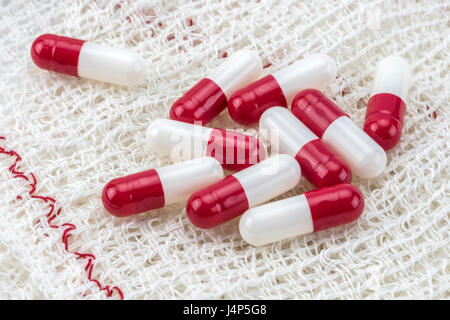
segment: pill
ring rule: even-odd
[[[298,184],[301,174],[301,170],[296,160],[290,156],[285,154],[279,154],[268,158],[261,162],[227,177],[205,188],[194,193],[189,199],[186,208],[187,216],[194,225],[200,228],[212,228],[236,217],[240,215],[249,208],[263,203],[293,188]]]
[[[381,174],[386,165],[387,160],[385,151],[371,138],[350,119],[334,102],[329,99],[321,92],[315,89],[306,89],[297,94],[293,101],[291,108],[292,113],[337,154],[341,158],[348,164],[353,173],[363,178],[372,178]]]
[[[218,115],[226,108],[228,100],[233,92],[258,78],[262,71],[262,63],[258,55],[253,51],[244,49],[237,51],[228,58],[220,65],[188,91],[172,105],[170,112],[170,118],[176,120],[204,125],[209,122]]]
[[[364,207],[364,199],[361,193],[357,188],[350,184],[339,184],[318,189],[296,196],[273,202],[249,209],[242,216],[239,223],[239,230],[242,237],[245,241],[255,246],[259,246],[264,245],[285,239],[326,229],[349,223],[358,219],[363,211]]]
[[[237,91],[231,96],[228,106],[228,110],[231,117],[237,122],[244,125],[251,125],[256,124],[264,111],[271,107],[276,106],[288,107],[291,103],[293,98],[300,90],[310,88],[322,89],[328,86],[336,78],[337,72],[337,68],[335,62],[328,56],[324,54],[313,54],[270,75],[264,77]]]
[[[171,156],[172,159],[190,159],[202,156],[209,156],[213,157],[221,163],[225,169],[237,171],[257,163],[266,158],[266,150],[264,145],[256,138],[252,136],[235,132],[214,128],[210,128],[179,121],[164,119],[159,119],[151,123],[147,131],[147,141],[151,151],[162,155]]]
[[[364,131],[371,137],[385,150],[390,150],[399,142],[401,135],[406,107],[405,100],[407,96],[410,82],[410,68],[406,60],[395,56],[390,56],[381,60],[378,65],[371,93],[367,108],[364,127]]]
[[[342,160],[328,147],[309,129],[300,121],[287,109],[283,107],[272,107],[264,112],[259,121],[260,134],[272,142],[272,152],[276,143],[279,150],[279,152],[290,155],[297,160],[301,168],[303,176],[314,185],[317,187],[322,187],[337,184],[351,182],[351,172],[346,163]]]
[[[194,191],[199,190],[223,178],[223,169],[219,162],[213,158],[209,157],[203,157],[137,173],[114,179],[107,183],[102,192],[102,201],[105,209],[114,216],[123,217],[128,216],[163,207],[187,199]]]
[[[144,61],[138,55],[132,51],[123,49],[104,46],[83,40],[50,34],[44,34],[35,39],[31,48],[31,55],[32,59],[37,66],[43,69],[78,77],[125,85],[136,85],[140,83],[144,80],[146,74]]]

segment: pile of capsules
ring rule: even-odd
[[[162,155],[178,158],[182,162],[114,179],[105,186],[102,195],[103,205],[108,212],[119,217],[134,215],[188,199],[186,207],[187,216],[194,225],[200,228],[212,228],[241,215],[239,230],[243,239],[253,245],[263,245],[291,237],[337,226],[355,221],[363,211],[364,199],[360,191],[351,184],[352,172],[364,179],[373,178],[382,173],[387,161],[385,150],[393,148],[400,139],[405,111],[405,104],[410,78],[410,67],[404,59],[392,56],[382,59],[378,65],[362,131],[338,106],[320,91],[332,83],[337,77],[337,67],[331,58],[323,54],[313,54],[274,73],[260,78],[263,67],[258,54],[249,50],[238,50],[174,103],[170,111],[170,118],[153,121],[147,131],[147,139],[151,150]],[[31,49],[32,60],[41,68],[66,74],[125,85],[137,85],[145,79],[144,61],[132,51],[106,47],[76,39],[46,34],[35,39]],[[205,126],[227,108],[232,119],[243,125],[259,124],[260,134],[267,139],[275,137],[278,154],[267,157],[265,145],[253,136]],[[265,204],[264,203],[296,187],[300,180],[301,174],[317,188],[304,194]],[[223,169],[237,172],[225,177]]]

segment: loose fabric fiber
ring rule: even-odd
[[[175,1],[40,1],[0,0],[0,201],[0,299],[13,299],[264,299],[449,299],[449,273],[450,144],[449,133],[449,23],[450,1],[369,1]],[[255,49],[263,59],[264,76],[313,53],[327,53],[338,63],[338,77],[325,93],[362,127],[377,61],[391,54],[402,56],[411,64],[413,79],[408,98],[403,136],[396,148],[388,152],[388,166],[379,177],[368,180],[354,178],[353,182],[363,193],[366,203],[362,217],[355,223],[257,248],[245,243],[238,233],[238,218],[211,230],[200,230],[189,222],[182,203],[128,218],[115,218],[102,208],[101,192],[104,185],[113,178],[172,163],[171,159],[154,154],[146,145],[145,132],[152,120],[167,117],[172,103],[225,58],[240,48]],[[134,87],[125,87],[48,72],[35,66],[30,57],[30,45],[42,33],[53,33],[133,50],[145,59],[147,76],[144,84]],[[257,128],[244,128],[233,122],[226,111],[209,125],[257,135]],[[303,178],[298,187],[277,199],[299,194],[314,188]]]

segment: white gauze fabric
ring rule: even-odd
[[[91,1],[40,1],[0,0],[0,131],[2,152],[0,158],[0,298],[51,299],[120,299],[119,288],[126,299],[190,299],[205,298],[228,299],[327,299],[380,298],[449,299],[449,213],[450,209],[449,168],[449,23],[450,1],[205,1]],[[172,103],[226,57],[241,48],[255,49],[265,64],[264,76],[313,53],[326,53],[336,60],[339,68],[337,80],[324,92],[362,127],[377,62],[390,53],[404,57],[412,65],[413,83],[409,93],[403,135],[399,145],[388,153],[388,164],[383,174],[372,180],[352,179],[365,196],[366,206],[361,218],[355,223],[257,248],[247,245],[238,234],[238,218],[211,230],[199,230],[188,221],[182,203],[153,212],[126,218],[111,217],[102,207],[101,192],[104,185],[113,178],[171,163],[170,159],[154,153],[146,146],[145,133],[150,121],[167,116]],[[148,73],[143,85],[130,88],[52,73],[38,68],[32,62],[29,51],[33,40],[42,33],[59,34],[135,51],[145,59]],[[231,120],[226,110],[210,126],[232,129],[256,135],[257,128],[242,128]],[[299,194],[314,188],[303,178],[298,187],[277,199]],[[38,180],[34,191],[32,172]],[[19,166],[10,168],[17,160]]]

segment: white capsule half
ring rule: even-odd
[[[394,56],[388,56],[378,63],[375,77],[371,92],[371,96],[381,93],[390,93],[395,95],[405,101],[407,96],[409,87],[411,80],[411,72],[410,67],[406,60],[402,58]]]
[[[220,180],[224,177],[223,168],[217,160],[211,157],[202,157],[186,161],[155,169],[159,176],[164,193],[165,205],[167,205],[187,199],[192,193]]]
[[[232,93],[238,89],[248,84],[256,79],[261,75],[263,67],[261,59],[255,51],[244,49],[235,52],[220,65],[210,73],[207,77],[208,78],[216,83],[222,90],[227,98],[229,99]]]
[[[89,42],[85,42],[80,52],[78,64],[78,73],[80,77],[124,85],[130,86],[140,84],[144,79],[146,74],[144,60],[135,53],[129,50],[117,48],[108,47]]]
[[[313,222],[308,202],[304,194],[292,197],[252,208],[246,211],[241,218],[239,224],[239,230],[242,237],[245,241],[255,246],[260,246],[303,234],[312,233],[314,230]]]
[[[157,119],[151,123],[147,130],[146,139],[151,151],[163,155],[169,156],[174,159],[183,159],[185,160],[206,155],[207,146],[213,129],[180,121],[165,119]]]
[[[370,137],[347,116],[341,116],[331,123],[322,135],[322,140],[342,158],[350,167],[355,174],[366,179],[375,177],[382,173],[387,163],[387,159],[385,151]]]
[[[264,112],[259,121],[260,134],[268,140],[273,140],[271,144],[273,150],[277,143],[280,152],[287,154],[293,157],[295,157],[300,149],[305,145],[313,140],[318,139],[316,135],[300,121],[287,109],[283,107],[272,107]]]
[[[337,73],[337,67],[333,59],[324,54],[312,54],[299,61],[292,64],[274,73],[273,76],[277,81],[286,99],[287,105],[290,105],[293,99],[298,92],[304,89],[311,88],[315,88],[321,90],[328,86],[336,79]]]
[[[233,175],[239,182],[245,192],[248,202],[249,207],[257,206],[295,187],[299,182],[301,175],[301,170],[297,161],[291,156],[284,154],[280,154],[270,157],[261,162],[236,173]]]

